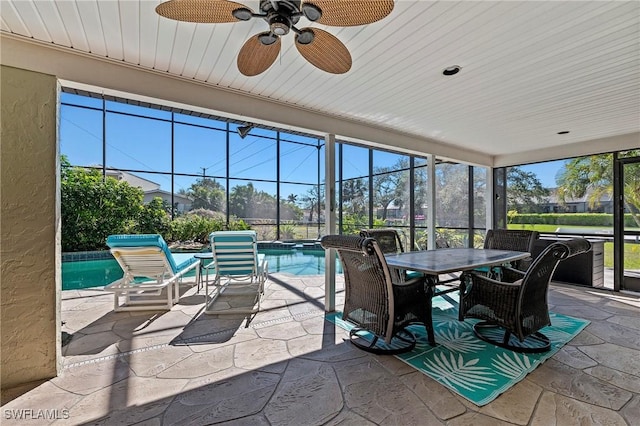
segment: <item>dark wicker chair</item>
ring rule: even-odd
[[[405,252],[400,236],[396,230],[392,228],[377,228],[375,229],[361,229],[360,236],[364,238],[372,238],[376,240],[381,250],[385,254],[396,254]],[[397,275],[394,279],[396,278],[401,281],[405,280],[409,280],[425,275],[416,271],[402,271],[392,270],[391,273]]]
[[[460,294],[459,319],[472,318],[484,320],[474,325],[474,332],[481,339],[496,345],[520,352],[543,352],[550,349],[550,340],[538,330],[550,324],[547,300],[549,282],[559,262],[567,258],[590,250],[591,245],[586,239],[578,238],[552,244],[545,249],[533,262],[526,273],[512,268],[504,268],[503,275],[504,282],[494,280],[474,271],[466,275]]]
[[[523,230],[493,229],[487,231],[484,243],[484,249],[509,250],[527,252],[532,253],[535,241],[540,237],[538,231]],[[492,267],[482,267],[475,270],[477,272],[482,273],[491,278],[501,280],[503,270],[503,266],[494,266]],[[515,268],[521,271],[526,271],[532,261],[531,256],[511,263],[504,266]]]
[[[383,254],[396,254],[405,252],[398,232],[392,228],[377,228],[375,229],[360,229],[360,236],[363,238],[371,238],[375,239]],[[423,275],[417,272],[391,269],[392,279],[396,282],[405,281]]]
[[[328,235],[321,238],[321,246],[326,249],[336,249],[342,264],[345,283],[345,299],[343,313],[343,319],[356,325],[350,332],[350,341],[359,348],[370,352],[382,354],[393,354],[412,350],[417,338],[405,328],[412,323],[421,323],[425,326],[430,342],[434,342],[431,315],[431,298],[427,296],[424,277],[419,277],[399,283],[394,282],[382,251],[375,239],[355,236]],[[386,345],[380,343],[379,338],[385,341]]]
[[[404,249],[403,245],[397,230],[390,228],[377,228],[375,229],[361,229],[360,236],[364,238],[372,238],[376,240],[381,250],[384,254],[403,253]]]
[[[484,249],[493,249],[519,251],[532,253],[535,242],[539,237],[538,231],[523,230],[493,229],[487,231],[484,243]],[[515,262],[510,266],[521,271],[526,271],[533,259],[527,258]]]
[[[445,248],[449,248],[451,247],[449,241],[444,238],[437,238],[435,241],[436,249]]]
[[[377,228],[375,229],[361,229],[360,236],[366,238],[374,238],[378,243],[381,249],[384,254],[392,254],[403,253],[404,249],[398,232],[392,228]],[[453,276],[453,278],[441,279],[437,277],[437,285],[448,286],[443,290],[434,290],[433,296],[437,296],[457,290],[459,286],[453,284],[459,281],[459,276]],[[392,269],[391,273],[395,275],[394,279],[397,281],[403,281],[410,280],[414,278],[424,276],[423,273],[416,271],[399,270]]]

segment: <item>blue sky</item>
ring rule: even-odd
[[[190,124],[176,124],[173,129],[174,147],[173,165],[171,155],[172,125],[164,120],[171,119],[171,114],[167,112],[108,102],[107,110],[140,114],[146,117],[135,117],[109,112],[106,121],[106,163],[108,167],[164,173],[170,173],[172,168],[178,173],[198,176],[177,176],[175,180],[176,190],[186,189],[205,172],[207,176],[222,178],[226,175],[227,164],[226,123],[189,116],[176,114],[175,120]],[[278,156],[275,131],[254,128],[244,140],[237,133],[229,133],[229,175],[243,180],[233,184],[244,184],[250,181],[259,189],[275,194],[275,184],[259,180],[277,180],[276,160]],[[73,165],[102,165],[102,111],[62,105],[61,110],[60,137],[62,154],[66,154]],[[300,185],[287,185],[291,193],[306,193],[310,185],[318,181],[318,139],[282,133],[280,139],[289,141],[280,145],[280,180],[295,182]],[[171,191],[171,177],[163,174],[134,172],[135,174],[160,184],[162,189]],[[81,102],[86,106],[102,108],[101,100],[63,94],[61,101],[71,103]],[[324,173],[320,168],[320,180],[324,179]],[[237,126],[233,124],[229,127],[234,132]]]
[[[107,140],[106,162],[109,167],[171,173],[171,124],[163,120],[172,118],[170,112],[107,101],[108,114],[105,131]],[[226,176],[226,142],[225,123],[191,116],[176,114],[174,119],[194,125],[178,124],[174,126],[174,168],[176,172],[201,176],[204,171],[209,176]],[[67,156],[72,164],[85,165],[97,165],[102,163],[102,100],[63,93],[61,97],[63,102],[78,104],[98,108],[94,110],[65,106],[61,106],[61,122],[60,126],[61,152]],[[230,133],[230,176],[244,180],[234,184],[244,184],[252,181],[258,189],[275,194],[275,184],[259,180],[276,180],[276,142],[267,138],[276,138],[275,131],[254,128],[244,140],[235,133]],[[317,147],[317,139],[281,133],[281,139],[308,144],[290,143],[281,144],[280,159],[281,169],[280,180],[295,182],[301,184],[285,184],[281,191],[282,197],[291,194],[304,194],[318,178]],[[344,145],[343,178],[368,175],[368,150],[360,147]],[[535,173],[545,187],[555,187],[556,172],[563,167],[563,160],[522,166],[523,170]],[[379,151],[374,151],[374,164],[379,167],[391,166],[406,156]],[[159,184],[163,190],[171,191],[171,179],[167,175],[151,173],[134,173]],[[193,177],[175,177],[176,192],[181,188],[187,189],[197,178]],[[118,114],[114,111],[138,114],[144,118]],[[324,180],[324,172],[320,166],[320,180]],[[238,125],[232,124],[230,128],[233,132]],[[321,162],[325,154],[321,149]]]
[[[521,166],[519,167],[525,171],[534,173],[541,182],[543,187],[550,188],[554,188],[557,186],[556,181],[556,175],[563,167],[565,160],[560,160],[554,161]]]

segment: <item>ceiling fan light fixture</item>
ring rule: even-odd
[[[239,8],[234,10],[233,9],[232,15],[237,19],[241,21],[246,21],[250,20],[253,16],[253,15],[252,11],[247,8]]]
[[[457,74],[461,69],[461,67],[457,65],[453,65],[453,66],[448,67],[443,70],[442,74],[446,76],[451,76]]]
[[[301,10],[305,17],[309,20],[313,22],[317,21],[318,20],[322,17],[322,13],[320,9],[316,6],[312,4],[304,3],[302,6]]]
[[[298,44],[305,45],[312,43],[315,37],[315,33],[309,28],[308,28],[301,30],[296,36],[296,41]]]
[[[262,44],[266,46],[271,45],[274,43],[278,40],[278,36],[275,35],[270,32],[266,32],[259,35],[258,38],[261,44]]]

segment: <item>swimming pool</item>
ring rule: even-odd
[[[104,286],[122,277],[122,270],[114,259],[104,259],[102,260],[88,260],[62,263],[62,290],[68,290]],[[325,260],[324,251],[318,250],[291,250],[261,249],[259,253],[264,253],[268,262],[269,272],[277,272],[300,276],[307,275],[317,275],[324,274],[325,266]],[[337,260],[337,272],[342,273],[341,264]],[[195,271],[186,275],[193,276]]]

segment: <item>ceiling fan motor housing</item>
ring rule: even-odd
[[[274,1],[270,0],[260,0],[260,8],[263,13],[266,14],[265,20],[269,25],[271,32],[276,35],[280,36],[288,34],[292,26],[296,24],[300,18],[300,0],[278,0]]]

